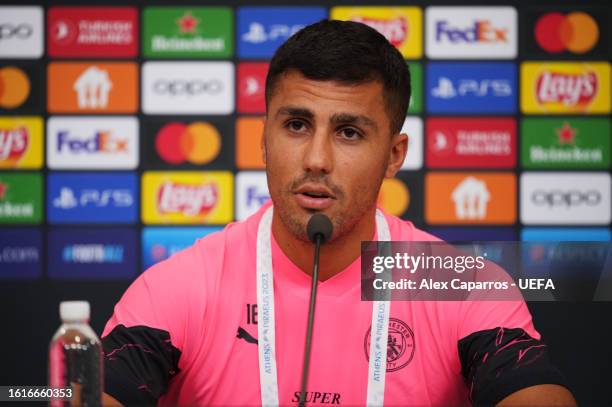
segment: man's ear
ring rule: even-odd
[[[389,162],[385,174],[385,178],[393,178],[403,165],[407,153],[408,145],[408,135],[404,133],[400,133],[392,136],[391,145],[389,155]]]
[[[267,128],[267,120],[264,116],[264,120],[263,133],[261,136],[260,146],[261,150],[262,158],[264,164],[266,164],[266,145],[265,140],[267,131],[266,126]]]

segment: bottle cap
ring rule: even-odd
[[[85,301],[64,301],[60,303],[60,314],[61,320],[65,322],[80,321],[88,321],[90,317],[90,306],[89,302]]]

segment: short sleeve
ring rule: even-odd
[[[167,392],[170,382],[180,371],[185,362],[186,334],[201,329],[193,324],[200,319],[189,316],[204,314],[204,303],[196,300],[204,297],[203,280],[197,270],[199,264],[195,246],[149,268],[133,282],[116,305],[113,314],[107,323],[102,335],[102,342],[104,353],[105,381],[105,392],[109,394],[125,405],[156,404],[160,397]],[[194,297],[193,293],[199,290],[200,296]]]
[[[541,384],[559,384],[567,387],[565,379],[561,373],[550,361],[547,346],[533,326],[531,315],[524,301],[467,301],[462,304],[457,346],[463,375],[468,387],[470,400],[476,405],[494,405],[509,395],[523,388]]]

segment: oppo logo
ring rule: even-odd
[[[198,95],[203,93],[216,94],[220,93],[223,88],[221,81],[213,79],[209,81],[193,80],[167,80],[161,79],[153,83],[153,88],[156,93],[166,95],[166,94],[173,95]]]
[[[558,207],[561,206],[571,207],[583,205],[592,206],[598,205],[601,201],[601,193],[596,190],[581,191],[577,190],[569,190],[565,191],[557,190],[546,191],[542,190],[535,190],[532,195],[532,201],[535,205],[540,206]]]
[[[31,26],[24,24],[15,25],[8,23],[4,24],[0,24],[0,40],[5,39],[9,39],[15,37],[21,39],[26,39],[30,37],[33,31]]]

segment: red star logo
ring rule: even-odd
[[[0,182],[0,199],[4,199],[5,197],[6,192],[8,188],[8,185],[5,183]]]
[[[575,143],[574,139],[577,133],[576,129],[571,127],[568,122],[564,122],[562,127],[555,129],[558,136],[558,140],[559,144],[573,144]]]
[[[197,26],[201,20],[192,16],[191,11],[187,11],[182,17],[177,20],[181,33],[197,33]]]

